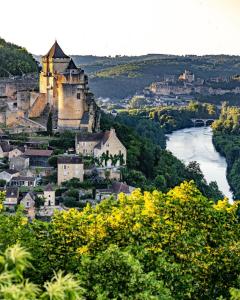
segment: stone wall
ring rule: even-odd
[[[79,179],[82,183],[84,175],[84,165],[82,164],[58,164],[58,185],[61,185],[62,182],[67,181],[73,178],[79,178]]]
[[[28,118],[35,118],[40,117],[45,108],[47,104],[46,94],[39,94],[39,95],[35,101],[32,107],[30,108],[28,116],[30,117]]]

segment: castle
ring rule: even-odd
[[[20,85],[15,81],[10,84],[8,83],[0,85],[0,123],[5,124],[13,133],[24,132],[45,131],[49,116],[52,116],[52,121],[53,129],[60,131],[67,130],[73,130],[90,133],[99,131],[100,117],[100,110],[96,104],[93,94],[89,91],[88,84],[88,78],[82,69],[77,67],[71,58],[65,54],[56,41],[55,42],[48,53],[42,57],[42,70],[39,77],[39,92],[35,91],[37,87],[33,84],[29,85],[27,79]]]
[[[56,125],[57,129],[62,130],[71,129],[92,132],[99,131],[100,112],[95,102],[93,94],[89,92],[88,83],[88,78],[82,69],[77,67],[71,58],[65,54],[56,41],[55,42],[47,54],[42,57],[42,71],[40,74],[40,81],[39,86],[40,94],[44,96],[45,104],[49,106],[57,120]]]

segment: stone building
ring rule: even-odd
[[[11,181],[11,179],[15,177],[20,175],[19,171],[17,170],[7,169],[9,170],[4,170],[1,172],[0,173],[0,180],[5,180],[7,183]]]
[[[25,170],[29,168],[29,158],[24,156],[16,156],[18,157],[13,157],[9,159],[9,167],[11,170],[15,170],[20,171]]]
[[[21,176],[14,176],[16,177],[12,177],[11,181],[9,183],[10,186],[15,186],[22,187],[20,186],[31,187],[35,187],[37,185],[37,181],[35,177]]]
[[[9,159],[17,157],[22,155],[25,150],[26,149],[15,148],[10,151],[9,152],[8,157]]]
[[[53,152],[53,150],[35,149],[27,149],[24,154],[25,157],[29,158],[29,161],[30,167],[38,167],[47,168],[49,167],[48,160],[51,156]]]
[[[48,105],[53,111],[54,120],[57,120],[57,128],[60,130],[71,129],[78,130],[80,129],[84,131],[91,132],[97,131],[99,127],[100,111],[94,99],[93,93],[89,92],[88,83],[88,78],[82,69],[77,67],[71,58],[65,54],[56,41],[54,44],[46,55],[42,57],[42,71],[40,75],[40,94],[45,97],[45,101],[39,101],[39,112],[44,110],[42,106]]]
[[[85,156],[93,156],[96,158],[100,158],[104,154],[110,158],[106,162],[105,166],[110,167],[114,165],[118,166],[126,164],[127,151],[125,147],[118,138],[114,129],[113,128],[109,131],[95,133],[86,135],[82,134],[77,134],[75,141],[76,153]]]
[[[4,206],[9,208],[13,208],[17,205],[19,196],[19,189],[16,187],[7,187],[6,192],[6,196],[4,201],[3,202]]]
[[[62,182],[67,181],[73,178],[77,178],[81,181],[83,181],[84,177],[84,165],[81,158],[77,156],[61,156],[63,157],[58,157],[58,185],[61,185]]]
[[[51,185],[49,183],[44,190],[44,195],[43,193],[44,201],[44,206],[53,206],[57,205],[55,203],[55,192]]]

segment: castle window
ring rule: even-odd
[[[80,93],[77,93],[77,99],[82,99],[80,97]]]

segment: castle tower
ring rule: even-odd
[[[70,57],[65,54],[57,42],[56,40],[55,42],[49,51],[46,55],[42,57],[42,71],[40,75],[40,93],[42,93],[46,94],[47,98],[47,103],[57,109],[58,104],[57,101],[58,96],[57,93],[57,83],[58,77],[57,75],[62,72],[66,69],[71,59]]]
[[[43,93],[46,97],[46,101],[53,111],[54,121],[56,120],[56,128],[60,130],[79,130],[89,132],[93,132],[98,130],[99,126],[100,111],[94,99],[93,94],[89,92],[88,83],[88,78],[82,69],[77,67],[72,59],[63,52],[63,51],[56,41],[49,51],[42,59],[42,71],[40,75],[40,93]]]

